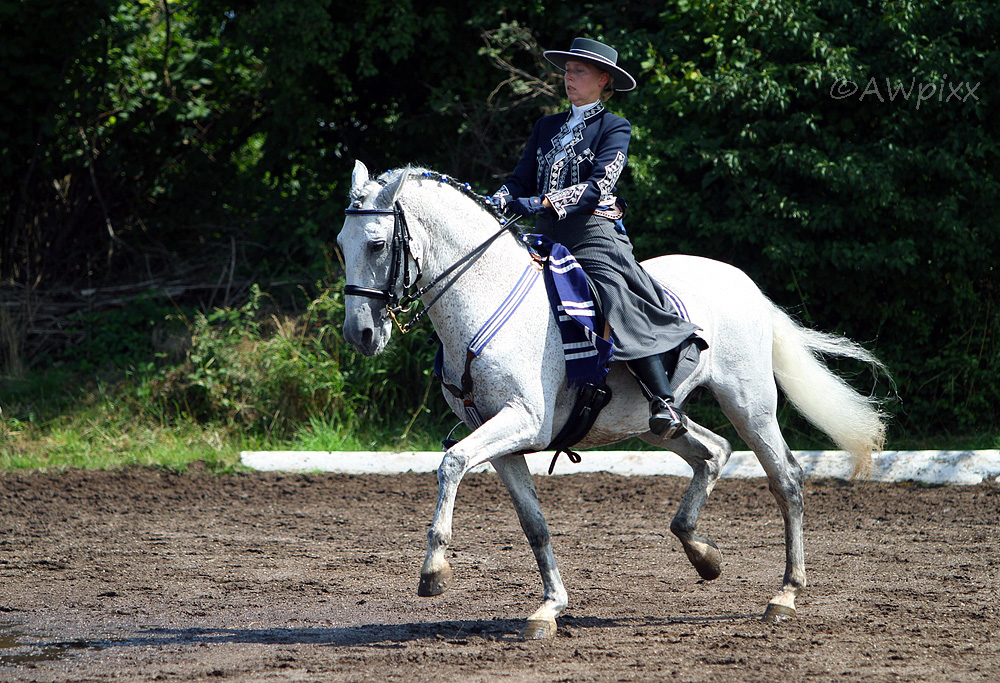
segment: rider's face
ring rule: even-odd
[[[609,78],[608,74],[590,63],[574,60],[570,60],[565,63],[564,85],[567,96],[572,104],[580,106],[594,102],[598,100]]]

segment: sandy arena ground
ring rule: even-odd
[[[238,473],[215,476],[195,468],[180,474],[157,469],[0,474],[0,681],[214,681],[723,681],[727,683],[817,681],[1000,681],[1000,484],[937,487],[814,479],[807,484],[806,544],[810,584],[798,601],[798,618],[774,626],[758,620],[784,571],[781,518],[763,480],[721,480],[699,524],[725,553],[724,575],[712,583],[700,580],[667,527],[687,481],[680,478],[583,474],[536,478],[571,603],[555,639],[520,643],[515,634],[542,598],[540,580],[506,493],[494,474],[470,475],[459,492],[451,560],[456,576],[450,591],[434,599],[417,598],[416,587],[436,495],[434,474],[372,475]]]

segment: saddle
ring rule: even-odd
[[[578,463],[582,458],[570,449],[587,435],[603,409],[612,400],[612,391],[605,381],[614,352],[614,343],[600,310],[599,300],[583,270],[565,247],[541,235],[531,234],[522,237],[538,262],[542,264],[548,297],[562,337],[568,386],[578,389],[574,406],[566,423],[545,450],[556,451],[549,468],[550,475],[560,454],[565,453],[573,463]],[[486,339],[482,330],[470,342],[460,385],[449,384],[444,378],[443,347],[439,346],[433,370],[448,391],[463,401],[466,414],[465,422],[475,428],[484,422],[474,404],[471,370],[471,363],[482,351],[527,293],[533,282],[526,285],[519,284],[484,327],[492,332]],[[680,347],[677,365],[671,377],[671,383],[675,388],[696,368],[700,351],[706,344],[699,338],[693,338]],[[452,437],[457,425],[443,442],[445,451],[458,442]],[[530,272],[526,269],[522,283]]]
[[[588,434],[602,410],[612,398],[612,392],[605,380],[614,352],[614,344],[602,313],[600,299],[589,278],[566,248],[541,235],[527,235],[522,238],[533,251],[545,257],[547,288],[552,308],[557,317],[567,359],[567,376],[569,384],[578,388],[576,400],[569,419],[546,449],[556,451],[548,469],[551,475],[560,453],[566,453],[571,462],[578,463],[582,459],[571,448]],[[674,367],[669,369],[671,388],[676,389],[697,367],[701,350],[708,346],[699,336],[692,336],[678,347]],[[664,292],[684,320],[689,320],[686,309],[679,297],[664,287]]]

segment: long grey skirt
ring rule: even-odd
[[[610,327],[615,346],[615,360],[631,360],[670,351],[694,335],[700,328],[680,317],[662,289],[636,261],[631,243],[627,237],[616,230],[611,219],[593,215],[579,215],[559,221],[550,216],[541,216],[536,221],[535,230],[566,247],[576,258],[590,279],[599,299],[598,306]]]

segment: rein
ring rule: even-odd
[[[385,309],[401,333],[405,334],[418,324],[434,305],[486,251],[490,245],[507,231],[513,229],[520,217],[507,221],[503,216],[498,216],[501,228],[474,249],[447,268],[427,285],[414,289],[421,278],[420,263],[413,259],[417,266],[416,276],[410,285],[411,236],[401,204],[397,199],[391,209],[363,209],[345,208],[345,215],[393,215],[394,223],[390,256],[391,264],[388,282],[383,290],[347,284],[344,288],[345,295],[361,296],[385,301]],[[401,323],[397,315],[409,312],[413,304],[434,287],[461,267],[459,272],[449,281],[442,288],[426,306],[407,322]],[[447,176],[425,171],[423,178],[436,178],[439,182],[452,183],[451,179]],[[485,203],[485,198],[472,192],[468,184],[457,186],[464,192]]]

